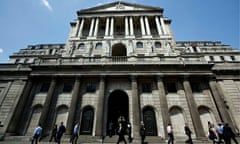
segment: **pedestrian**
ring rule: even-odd
[[[39,143],[37,142],[40,141],[40,137],[42,134],[42,129],[43,131],[41,124],[39,124],[35,129],[33,134],[32,143],[33,144],[34,144],[35,141],[35,144]]]
[[[57,124],[55,124],[52,130],[51,135],[49,142],[52,142],[52,139],[54,139],[54,142],[57,142],[56,133],[57,135]]]
[[[186,123],[184,127],[185,134],[189,137],[188,138],[185,142],[191,144],[193,144],[191,135],[192,133],[187,123]]]
[[[80,134],[79,135],[80,129],[80,123],[78,122],[77,121],[74,127],[72,136],[70,142],[73,144],[77,144],[78,138]]]
[[[119,126],[117,130],[117,133],[119,136],[117,143],[118,144],[122,141],[126,144],[127,144],[127,143],[124,136],[125,132],[124,127],[123,129],[122,123],[119,123]]]
[[[223,124],[221,123],[219,123],[216,129],[217,134],[218,138],[218,142],[219,144],[224,142],[222,141],[224,137],[223,134]]]
[[[128,140],[130,144],[132,141],[131,132],[132,134],[132,127],[130,122],[128,122],[127,126]]]
[[[208,137],[213,143],[213,144],[217,143],[217,133],[216,132],[213,124],[211,124],[210,126],[209,124],[208,134],[209,132]]]
[[[144,126],[143,120],[141,123],[140,132],[141,140],[141,144],[144,144],[144,142],[146,135],[146,131],[145,133],[146,130]]]
[[[57,143],[60,144],[61,140],[62,137],[66,130],[65,125],[64,127],[63,123],[62,121],[57,131]]]
[[[169,123],[167,127],[168,139],[168,144],[174,144],[174,138],[172,125]]]
[[[237,139],[236,141],[235,135],[231,128],[232,127],[229,127],[228,123],[226,123],[223,128],[223,133],[225,144],[231,144],[231,139],[233,139],[235,143],[236,144],[238,144]]]

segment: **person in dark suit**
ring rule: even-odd
[[[188,136],[188,140],[185,141],[185,143],[188,143],[193,144],[191,135],[192,133],[187,123],[186,123],[184,127],[185,134]]]
[[[57,143],[60,144],[61,140],[62,137],[66,130],[65,125],[64,127],[63,122],[61,122],[61,124],[58,129],[57,134]]]
[[[119,126],[117,130],[117,133],[119,136],[117,143],[118,144],[122,141],[126,144],[127,144],[127,143],[124,136],[125,132],[125,130],[122,125],[122,123],[119,123]]]
[[[144,126],[144,124],[142,120],[141,123],[140,132],[141,140],[141,144],[144,144],[144,142],[146,135],[146,131],[145,133],[146,130]]]
[[[223,133],[225,144],[231,144],[231,139],[233,139],[236,144],[238,144],[237,139],[236,141],[235,135],[231,128],[229,127],[228,123],[226,123],[223,128]]]

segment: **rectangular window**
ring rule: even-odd
[[[210,61],[214,61],[214,57],[213,56],[209,56],[210,60]]]
[[[230,56],[231,60],[234,61],[235,61],[235,57],[234,56]]]
[[[50,83],[44,83],[41,85],[40,92],[48,92],[49,86],[50,88]]]
[[[142,92],[149,93],[151,93],[152,92],[151,83],[143,83],[142,86]]]
[[[71,92],[72,91],[73,85],[70,83],[64,83],[63,92]]]
[[[177,91],[176,84],[174,83],[167,83],[166,86],[167,93],[177,93]]]
[[[224,56],[220,56],[220,58],[223,62],[225,60]]]
[[[201,83],[194,82],[192,83],[191,84],[192,92],[194,93],[198,93],[202,92],[202,90],[200,84]]]
[[[95,92],[96,90],[96,84],[90,83],[88,85],[87,83],[86,91],[89,92]]]

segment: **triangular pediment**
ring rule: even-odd
[[[106,12],[123,11],[141,11],[158,10],[162,11],[164,10],[158,7],[147,6],[143,5],[130,3],[119,1],[111,3],[98,6],[86,9],[84,9],[78,12]]]

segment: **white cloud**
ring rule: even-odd
[[[54,10],[52,8],[52,7],[48,1],[49,0],[41,0],[42,4],[50,11]]]
[[[0,54],[3,53],[3,49],[1,47],[0,50]]]

